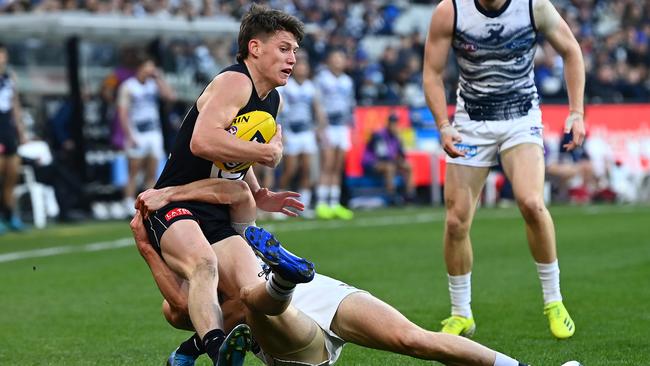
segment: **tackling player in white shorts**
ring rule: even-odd
[[[262,283],[242,289],[241,298],[244,308],[246,322],[250,327],[259,349],[254,350],[259,358],[267,365],[332,365],[337,361],[345,344],[350,342],[366,347],[389,351],[427,360],[436,360],[448,365],[523,366],[518,361],[465,338],[453,335],[428,331],[417,326],[392,307],[368,293],[332,278],[316,274],[311,282],[299,285],[288,293],[278,294],[272,285]],[[149,266],[156,282],[164,297],[163,311],[170,324],[177,328],[193,330],[187,311],[187,284],[176,277],[149,244],[139,211],[130,223],[138,249]],[[215,184],[211,186],[206,179],[184,186],[168,187],[166,200],[176,196],[191,197],[215,204],[223,202],[224,197],[217,199],[216,192],[222,189],[214,187],[223,183],[221,179],[211,179]],[[171,366],[194,365],[194,360],[201,354],[200,343],[190,338],[173,353],[169,361]],[[259,255],[269,243],[279,244],[270,234],[261,229],[251,226],[244,231],[246,239]],[[155,209],[161,204],[160,191],[150,190],[138,197],[138,208],[144,212]],[[241,318],[240,307],[233,299],[221,298],[225,321],[232,326]],[[232,352],[245,352],[244,343],[233,345]],[[253,205],[254,201],[251,196],[247,201]],[[241,189],[246,189],[245,185],[238,185]]]

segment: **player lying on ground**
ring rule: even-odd
[[[470,340],[457,336],[427,331],[414,324],[392,307],[364,291],[357,289],[325,276],[317,275],[312,282],[302,285],[280,296],[272,284],[266,283],[242,289],[241,300],[245,305],[246,321],[251,327],[257,343],[261,349],[260,357],[268,364],[283,365],[282,361],[302,362],[307,365],[326,365],[335,363],[344,344],[350,342],[367,347],[399,353],[423,359],[439,361],[449,365],[520,366],[519,362]],[[150,245],[138,213],[131,224],[138,249],[149,266],[165,300],[163,304],[163,312],[171,325],[180,329],[192,329],[186,309],[187,286],[165,264]],[[246,238],[251,246],[259,253],[266,254],[270,251],[277,251],[282,256],[293,257],[284,251],[270,234],[259,228],[251,227],[246,230]],[[171,365],[193,365],[196,357],[203,353],[200,342],[195,342],[194,336],[184,342],[170,359]],[[176,192],[170,199],[177,195],[192,195],[194,200],[203,199],[213,202],[217,197],[207,181],[200,181],[203,188],[180,186],[171,188]],[[291,279],[299,276],[288,261],[274,267],[273,271],[280,271],[282,278]],[[138,208],[155,208],[154,200],[149,198],[158,196],[155,189],[138,198]],[[231,309],[223,307],[225,318],[229,316]],[[246,194],[232,194],[244,198]],[[236,353],[235,358],[239,359],[241,355]],[[242,341],[236,345],[247,344]]]

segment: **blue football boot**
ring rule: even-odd
[[[214,366],[239,366],[243,365],[247,351],[251,349],[252,337],[250,328],[245,324],[239,324],[227,335],[219,349],[219,354],[218,361]]]
[[[181,354],[177,354],[178,348],[172,352],[167,361],[167,366],[194,366],[195,364],[195,360],[193,357],[186,355]]]
[[[315,272],[313,263],[303,258],[297,256],[291,253],[282,247],[280,242],[276,240],[272,234],[261,228],[253,226],[250,226],[245,229],[245,238],[257,256],[269,266],[271,270],[285,280],[296,284],[309,282],[314,278]]]
[[[9,226],[11,230],[20,232],[25,230],[25,226],[21,219],[16,215],[12,215],[9,221]]]

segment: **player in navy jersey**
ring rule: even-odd
[[[567,144],[569,150],[581,145],[585,134],[583,121],[584,65],[580,48],[570,29],[549,0],[442,0],[432,16],[425,50],[424,87],[427,102],[434,115],[440,132],[442,146],[448,155],[445,185],[446,218],[444,244],[452,309],[450,317],[443,321],[443,332],[470,336],[476,327],[471,309],[471,272],[473,259],[469,233],[477,201],[490,167],[496,165],[498,153],[505,172],[512,184],[516,200],[525,222],[529,248],[536,263],[543,292],[544,312],[548,317],[551,333],[558,338],[569,338],[575,333],[575,326],[562,301],[553,221],[543,201],[544,168],[542,122],[538,96],[534,82],[533,61],[538,33],[545,38],[563,59],[569,99],[569,113],[564,132],[573,132],[573,140]],[[448,121],[443,77],[448,51],[453,47],[460,73],[454,124]]]
[[[19,144],[25,140],[21,116],[21,109],[16,88],[16,76],[7,69],[9,55],[6,46],[0,43],[0,182],[1,186],[0,207],[0,235],[7,230],[6,221],[12,230],[23,230],[23,223],[14,211],[16,202],[13,194],[14,188],[17,184],[21,161],[17,151]]]
[[[268,211],[273,203],[293,200],[289,194],[275,194],[260,187],[254,175],[249,171],[220,171],[212,162],[253,162],[272,167],[276,167],[282,157],[282,136],[280,128],[268,144],[242,140],[226,131],[237,115],[257,110],[267,112],[275,118],[280,106],[280,96],[274,88],[286,84],[296,61],[295,52],[304,33],[302,22],[282,12],[253,5],[242,19],[238,41],[237,63],[226,68],[209,83],[185,117],[166,165],[155,187],[159,188],[188,183],[211,177],[245,181],[253,193],[258,207]],[[206,351],[215,364],[219,364],[219,349],[225,338],[222,314],[217,298],[216,288],[228,298],[238,303],[239,288],[259,282],[257,260],[238,232],[252,223],[231,223],[228,206],[189,201],[180,201],[171,203],[150,214],[145,222],[152,244],[172,270],[189,283],[188,309],[192,323]],[[294,285],[276,278],[287,288]]]

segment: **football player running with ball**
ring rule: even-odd
[[[213,177],[244,181],[253,193],[258,208],[271,211],[279,203],[291,205],[300,210],[303,206],[293,197],[298,195],[289,192],[276,194],[260,187],[255,177],[249,170],[227,171],[218,168],[214,163],[256,162],[271,167],[277,166],[282,156],[282,138],[280,128],[270,141],[248,141],[237,138],[228,131],[232,121],[238,116],[255,111],[266,112],[275,118],[280,107],[280,97],[275,88],[286,84],[296,61],[295,52],[304,33],[304,25],[294,17],[282,12],[253,5],[242,19],[238,41],[237,63],[226,68],[209,83],[185,117],[168,160],[155,188],[185,184],[206,178]],[[171,203],[148,215],[144,223],[152,245],[173,272],[188,282],[188,308],[191,321],[206,352],[216,365],[226,364],[219,357],[219,350],[226,339],[225,328],[216,288],[235,303],[226,306],[238,307],[240,288],[263,282],[257,275],[259,268],[256,258],[236,229],[242,230],[253,222],[231,224],[228,206],[195,201],[180,201]],[[281,289],[289,291],[295,284],[274,276],[271,280],[281,283]],[[237,327],[228,337],[228,341],[243,335]]]
[[[554,224],[543,200],[544,169],[542,116],[534,80],[533,61],[538,33],[542,35],[562,57],[569,101],[569,113],[564,132],[573,132],[573,140],[565,146],[569,150],[581,145],[585,134],[583,122],[585,71],[580,47],[570,29],[549,0],[442,0],[432,16],[426,45],[423,77],[425,96],[440,131],[442,145],[448,156],[444,191],[446,212],[444,246],[452,308],[450,317],[443,321],[443,332],[470,336],[474,332],[475,324],[471,308],[471,274],[473,258],[469,232],[479,196],[491,166],[497,165],[497,154],[513,187],[515,198],[525,222],[525,230],[530,250],[535,261],[543,292],[544,308],[552,334],[559,339],[571,337],[575,331],[575,326],[562,301]],[[447,105],[442,77],[450,47],[454,49],[460,72],[455,120],[452,126],[447,118]]]

